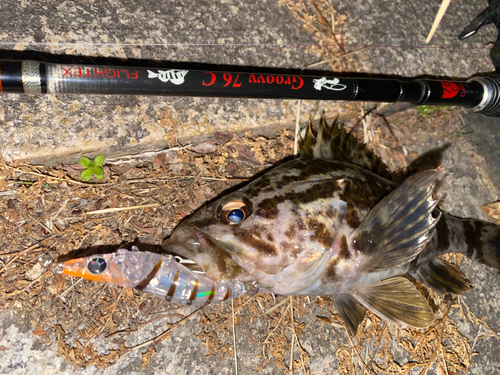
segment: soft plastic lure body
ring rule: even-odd
[[[175,257],[148,252],[141,252],[134,246],[131,251],[120,249],[115,253],[97,255],[69,260],[59,265],[62,274],[80,277],[94,281],[106,282],[137,289],[178,304],[186,304],[201,305],[211,302],[218,302],[239,297],[245,293],[245,284],[233,280],[226,283],[215,283],[205,274],[190,269],[177,261]]]

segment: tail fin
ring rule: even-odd
[[[467,250],[466,255],[474,260],[487,265],[500,271],[500,226],[486,222],[469,220],[463,222],[464,233],[467,245]]]
[[[414,278],[431,288],[443,293],[461,294],[471,288],[469,281],[458,267],[437,257],[448,252],[462,253],[476,261],[496,269],[500,271],[500,226],[477,220],[458,218],[443,214],[436,226],[436,235],[416,260],[417,267],[410,273]]]
[[[438,255],[450,252],[455,252],[462,253],[472,259],[495,269],[500,270],[500,226],[482,221],[471,219],[463,219],[443,214],[439,222],[436,227],[437,235],[437,245]]]

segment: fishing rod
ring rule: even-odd
[[[407,102],[417,105],[448,105],[463,106],[488,116],[500,116],[500,76],[481,76],[473,77],[466,81],[458,81],[419,79],[405,81],[396,79],[362,78],[294,74],[236,72],[219,70],[195,70],[170,67],[136,67],[81,64],[60,64],[29,60],[0,60],[0,92],[8,93],[41,94],[101,94],[217,97],[276,99],[332,100],[354,101]],[[489,23],[495,23],[498,28],[500,21],[500,0],[490,1],[490,6],[469,25],[460,36],[461,39],[472,35],[481,27]]]
[[[460,105],[490,116],[500,116],[500,77],[483,76],[471,78],[467,81],[454,81],[419,79],[404,81],[393,79],[365,78],[347,78],[343,77],[235,72],[208,70],[194,70],[170,68],[128,67],[123,66],[56,64],[30,60],[22,61],[0,61],[0,91],[6,93],[45,94],[102,94],[180,96],[283,99],[406,102],[419,105]]]

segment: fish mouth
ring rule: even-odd
[[[234,279],[241,273],[242,269],[232,257],[233,252],[212,236],[192,227],[190,228],[177,228],[169,239],[164,240],[162,244],[162,248],[169,253],[175,254],[179,262],[194,271],[206,273],[214,282],[224,283]]]
[[[201,248],[201,244],[193,239],[188,240],[183,245],[171,239],[167,239],[163,241],[162,247],[166,254],[173,257],[177,262],[183,265],[194,272],[199,273],[206,274],[206,273],[197,262],[192,259],[194,254],[198,254],[203,253]]]

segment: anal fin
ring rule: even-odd
[[[435,257],[430,262],[420,265],[419,268],[411,274],[419,281],[431,288],[442,293],[446,293],[461,294],[470,289],[471,286],[469,281],[461,270],[457,266]]]
[[[403,324],[417,328],[423,328],[429,326],[435,318],[435,316],[426,300],[409,280],[403,277],[395,277],[389,279],[383,280],[370,285],[362,286],[356,288],[353,294],[356,299],[367,308],[382,318],[397,324]]]
[[[336,308],[347,327],[352,336],[355,336],[359,325],[363,320],[367,309],[358,302],[351,296],[346,294],[336,295],[332,296]]]

